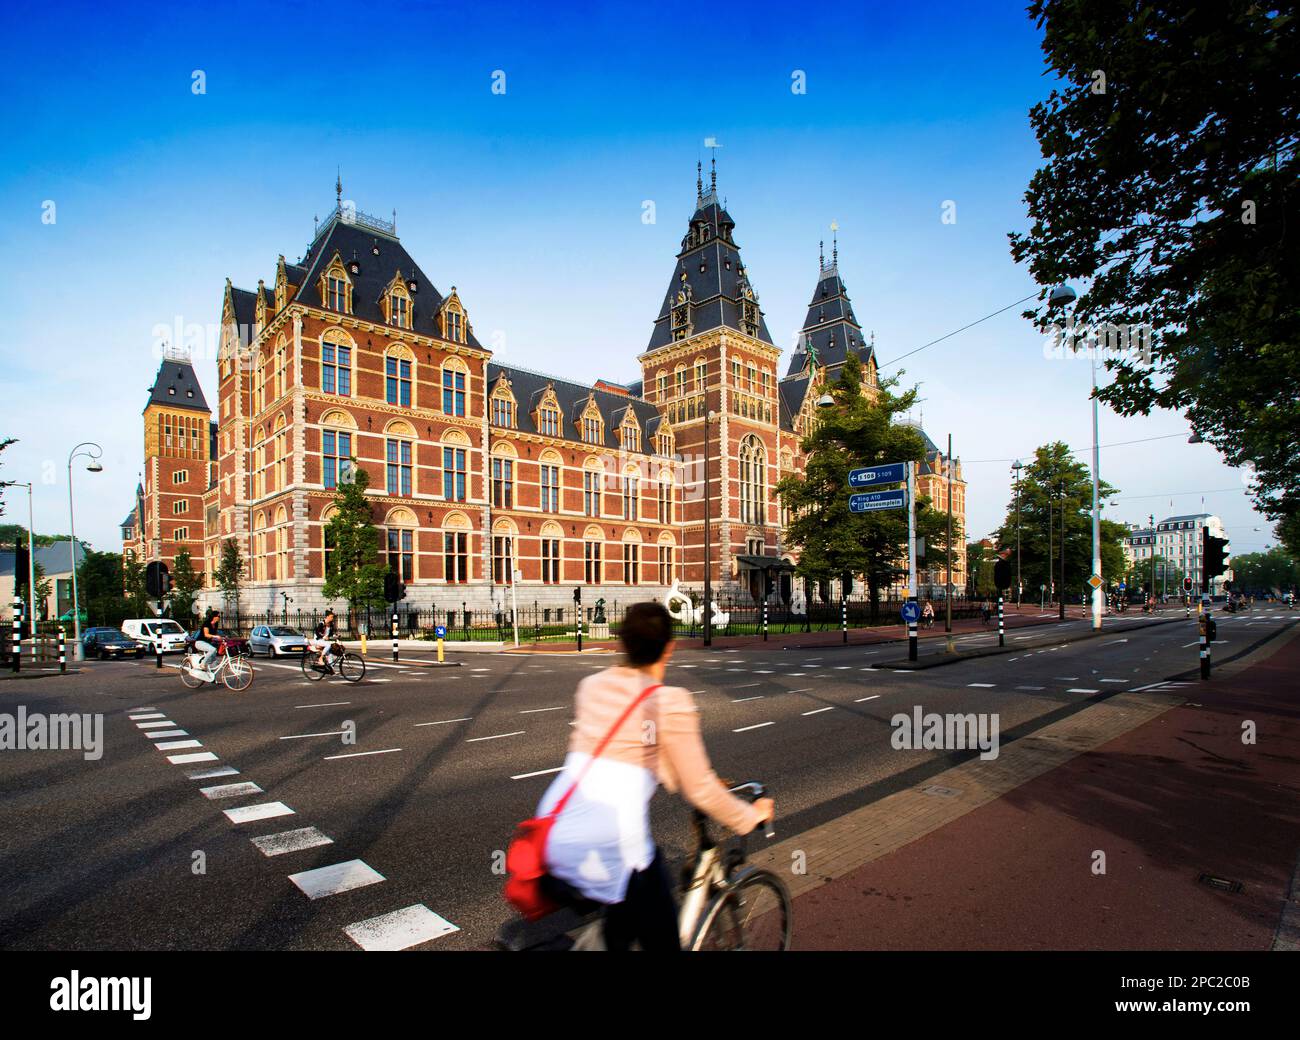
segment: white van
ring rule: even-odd
[[[149,653],[156,654],[160,651],[166,653],[184,651],[187,632],[177,621],[169,619],[132,619],[124,621],[121,628],[126,635],[146,645]]]

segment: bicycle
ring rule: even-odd
[[[337,673],[346,681],[353,683],[359,682],[365,675],[365,662],[362,656],[354,652],[344,650],[340,644],[335,643],[326,654],[324,667],[316,665],[316,651],[310,647],[303,653],[301,666],[304,676],[312,681],[321,681],[328,675],[335,675],[334,662],[338,665]]]
[[[194,650],[192,643],[188,644],[185,657],[180,667],[182,682],[187,688],[196,689],[207,683],[216,683],[219,678],[232,692],[241,692],[251,686],[254,678],[253,667],[246,654],[246,645],[241,642],[221,640],[217,648],[218,656],[216,665],[211,672],[203,668],[202,663],[205,654]]]
[[[706,815],[692,809],[692,819],[697,848],[688,864],[684,867],[679,932],[682,949],[691,951],[714,950],[743,951],[759,950],[786,951],[791,945],[792,903],[788,889],[776,874],[763,868],[746,865],[746,836],[741,836],[733,847],[724,851],[711,839]],[[732,787],[731,791],[752,801],[766,796],[766,786],[755,780]],[[766,837],[775,837],[770,819],[766,825]]]

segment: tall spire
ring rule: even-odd
[[[819,241],[819,272],[825,272],[824,247],[824,240]]]
[[[341,184],[341,168],[336,168],[336,200],[339,206],[341,206],[342,185]]]
[[[702,176],[702,163],[697,159],[697,207],[702,205],[703,199]]]
[[[711,157],[711,194],[716,195],[716,152]]]

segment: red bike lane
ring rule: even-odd
[[[1300,844],[1300,633],[1291,633],[1270,655],[1234,673],[1179,688],[1189,702],[1073,759],[895,851],[795,898],[794,949],[1111,949],[1268,950],[1277,936],[1295,946],[1294,923],[1300,915],[1292,885]],[[1277,933],[1290,891],[1292,927]],[[1224,891],[1200,880],[1203,874],[1241,888]],[[1243,742],[1246,723],[1254,723],[1256,744]],[[1093,873],[1098,853],[1104,854],[1105,873]]]

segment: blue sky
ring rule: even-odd
[[[1039,159],[1026,111],[1048,92],[1036,30],[1017,3],[793,6],[763,1],[746,5],[404,4],[392,9],[318,3],[187,5],[10,4],[0,16],[0,83],[8,103],[0,171],[5,269],[0,294],[9,325],[0,350],[5,389],[0,434],[22,439],[4,453],[0,479],[37,480],[37,530],[67,531],[66,452],[82,439],[104,446],[104,473],[77,475],[78,532],[100,548],[115,548],[142,462],[141,410],[156,368],[155,327],[218,323],[224,278],[248,289],[273,278],[277,253],[296,261],[311,240],[313,216],[333,207],[336,168],[358,209],[385,216],[396,208],[400,238],[443,293],[456,285],[479,337],[511,363],[574,378],[634,379],[694,200],[695,162],[717,138],[718,181],[774,339],[788,350],[816,281],[818,240],[838,221],[841,274],[884,363],[1032,292],[1033,282],[1010,259],[1005,234],[1024,225],[1023,190]],[[950,432],[967,468],[970,534],[982,535],[999,523],[1009,497],[1009,461],[1054,438],[1084,450],[1091,442],[1088,363],[1044,359],[1041,339],[1014,309],[904,361],[905,380],[923,385],[917,417],[940,444]],[[1222,516],[1238,554],[1273,543],[1270,527],[1250,507],[1242,477],[1206,445],[1187,445],[1185,421],[1168,413],[1130,420],[1102,412],[1102,476],[1123,491],[1108,515],[1126,521],[1206,509]],[[7,519],[23,520],[27,503],[9,493]],[[197,368],[211,394],[216,367],[209,358]],[[206,94],[192,93],[194,70],[206,76]],[[806,75],[806,94],[791,91],[795,71]],[[956,203],[956,223],[940,220],[947,200]],[[56,205],[56,223],[41,221],[47,199]],[[491,92],[497,70],[505,74],[505,94]],[[655,203],[655,223],[641,219],[646,200]]]

